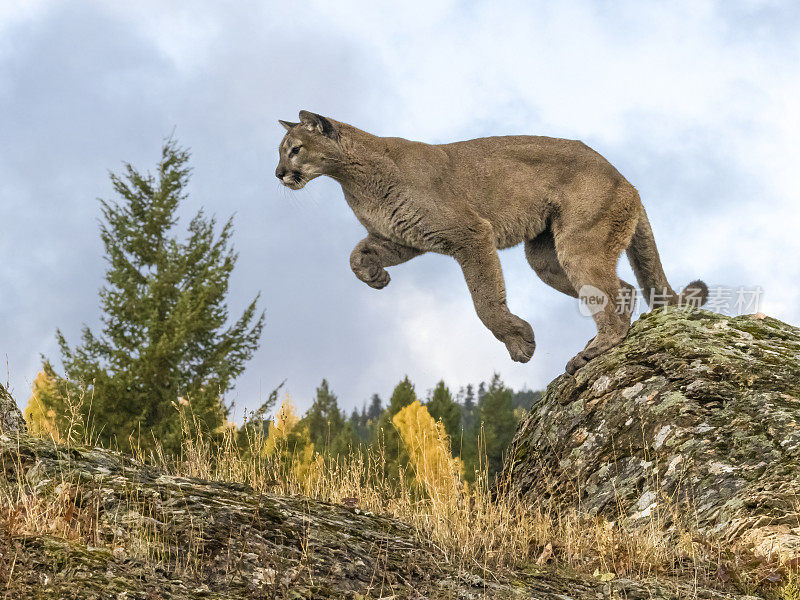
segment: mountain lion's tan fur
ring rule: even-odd
[[[327,175],[340,183],[347,202],[369,234],[354,248],[349,261],[356,277],[379,290],[391,281],[386,269],[429,251],[453,256],[462,268],[479,318],[507,348],[513,361],[528,362],[535,349],[534,336],[530,325],[507,309],[505,286],[497,250],[524,243],[527,260],[545,284],[576,298],[579,290],[596,288],[606,300],[605,306],[593,315],[599,333],[566,366],[570,373],[623,340],[630,326],[630,303],[621,301],[634,288],[617,277],[616,265],[621,252],[626,250],[637,278],[651,305],[676,304],[693,296],[696,305],[704,303],[708,288],[700,281],[689,285],[681,296],[675,293],[666,280],[647,217],[636,189],[603,157],[579,141],[533,136],[492,137],[439,145],[371,135],[353,126],[301,110],[299,123],[280,122],[288,130],[279,147],[280,161],[275,173],[288,188],[299,189],[316,176]]]

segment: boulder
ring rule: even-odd
[[[800,329],[760,314],[732,318],[708,312],[669,309],[654,311],[639,318],[622,344],[592,361],[573,376],[562,375],[552,382],[518,429],[504,470],[511,489],[532,504],[550,511],[572,510],[613,521],[621,519],[627,527],[657,528],[668,536],[690,531],[724,543],[742,543],[762,554],[780,554],[784,561],[800,555]]]
[[[24,432],[26,429],[25,421],[14,399],[2,384],[0,384],[0,431],[11,432]]]

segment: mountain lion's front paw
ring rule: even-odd
[[[514,317],[515,321],[514,327],[514,331],[504,342],[513,361],[525,363],[529,361],[533,355],[535,350],[535,343],[533,331],[530,325],[524,320]]]
[[[373,263],[365,265],[357,265],[353,267],[353,271],[356,277],[374,289],[381,289],[387,286],[390,281],[390,274],[383,268]]]
[[[381,289],[385,287],[389,284],[391,278],[388,272],[384,268],[380,268],[369,280],[364,280],[368,285],[376,289]]]

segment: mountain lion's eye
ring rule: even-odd
[[[297,154],[299,151],[301,147],[302,146],[297,146],[293,148],[292,148],[289,153],[289,156],[293,156]]]

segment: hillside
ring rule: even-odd
[[[742,599],[788,582],[798,554],[800,378],[800,331],[761,315],[731,319],[712,313],[653,312],[637,321],[625,343],[572,376],[556,379],[520,427],[506,471],[510,494],[523,499],[527,510],[559,522],[577,518],[572,538],[608,531],[610,540],[637,540],[632,532],[645,531],[651,543],[684,548],[671,569],[654,566],[651,574],[612,572],[638,548],[611,546],[606,557],[585,556],[556,537],[532,560],[498,571],[456,561],[421,531],[398,519],[361,509],[357,498],[335,502],[255,490],[247,484],[179,476],[110,450],[54,443],[27,435],[13,399],[0,387],[0,470],[0,578],[6,598],[142,599],[237,598],[520,598],[590,600],[605,598]],[[714,562],[701,565],[708,578],[687,577],[686,561],[708,549]],[[733,570],[738,559],[757,562],[740,565],[750,579]],[[604,568],[582,570],[581,561]]]

